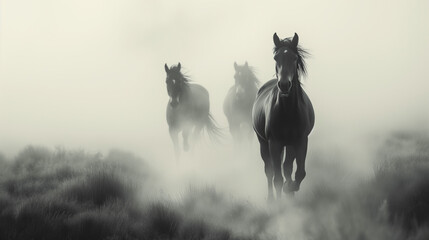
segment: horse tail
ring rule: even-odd
[[[223,131],[222,128],[220,128],[211,114],[209,113],[206,120],[205,125],[205,129],[211,140],[214,141],[219,142],[220,139],[224,137]]]

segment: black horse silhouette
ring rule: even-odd
[[[210,113],[209,93],[205,88],[198,84],[190,83],[189,79],[181,71],[181,65],[179,62],[178,65],[169,67],[165,64],[167,91],[170,98],[169,102],[167,106],[166,116],[169,127],[169,132],[174,146],[176,159],[179,159],[180,153],[179,141],[178,136],[181,131],[183,138],[183,147],[185,151],[188,151],[190,147],[189,140],[190,133],[193,140],[197,140],[204,127],[210,136],[217,136],[220,134],[220,130],[216,125],[213,118]]]
[[[313,107],[309,98],[302,88],[300,80],[300,76],[306,73],[306,67],[304,59],[307,52],[298,45],[298,35],[295,33],[294,37],[280,40],[276,33],[273,35],[274,45],[274,58],[276,65],[276,78],[269,81],[262,86],[259,90],[253,108],[252,116],[253,122],[253,127],[257,135],[260,145],[260,150],[261,156],[265,164],[265,171],[268,182],[268,199],[273,199],[273,180],[276,190],[277,199],[281,197],[281,193],[282,187],[285,193],[298,191],[301,183],[306,175],[305,166],[305,162],[307,151],[308,137],[314,125],[315,117]],[[291,177],[295,158],[297,167],[294,182]],[[286,152],[285,160],[282,167],[283,154],[284,148]],[[285,184],[283,181],[282,169],[286,180]]]
[[[246,61],[244,65],[238,65],[234,61],[235,76],[234,74],[235,83],[229,90],[223,104],[223,111],[227,118],[229,125],[229,129],[235,143],[239,143],[249,139],[253,136],[252,127],[252,108],[256,95],[258,87],[257,86],[259,82],[252,69]]]

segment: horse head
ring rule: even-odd
[[[305,68],[302,55],[305,51],[301,50],[298,46],[299,37],[296,33],[292,39],[288,38],[280,40],[276,33],[274,33],[273,40],[275,45],[274,52],[274,56],[276,73],[277,81],[278,79],[277,85],[281,96],[288,97],[294,84],[299,84],[299,71],[303,71],[305,74]]]
[[[234,63],[235,75],[234,73],[235,87],[235,96],[236,100],[239,100],[244,98],[250,93],[250,89],[254,88],[258,81],[255,76],[252,69],[249,65],[248,66],[247,60],[244,65],[238,65],[235,61]]]
[[[182,91],[187,81],[183,74],[181,72],[181,66],[180,61],[176,66],[172,66],[169,68],[166,63],[165,66],[165,70],[167,74],[166,81],[167,87],[167,91],[170,98],[170,106],[173,108],[177,107],[180,101]]]

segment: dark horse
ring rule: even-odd
[[[244,140],[250,139],[252,135],[252,108],[254,100],[255,100],[258,87],[257,86],[259,82],[251,68],[249,67],[247,62],[241,66],[234,62],[235,73],[234,77],[235,83],[229,90],[223,104],[223,110],[228,120],[230,132],[235,142],[238,143]]]
[[[167,105],[166,116],[169,127],[169,131],[174,147],[176,159],[178,159],[180,155],[179,141],[178,136],[182,131],[184,151],[188,151],[190,147],[189,142],[189,135],[192,134],[193,140],[198,138],[203,128],[212,136],[219,135],[219,129],[215,124],[210,112],[209,94],[207,90],[203,87],[201,85],[190,83],[188,77],[181,73],[181,65],[179,62],[178,65],[169,67],[165,63],[165,70],[167,74],[166,80],[167,90],[170,99]]]
[[[307,150],[308,137],[314,125],[315,117],[313,107],[309,98],[302,88],[300,80],[300,76],[306,73],[306,68],[304,58],[307,52],[298,45],[298,35],[295,33],[294,37],[280,40],[276,33],[273,35],[274,45],[274,55],[276,74],[276,78],[271,80],[266,83],[259,89],[253,108],[252,116],[253,120],[253,127],[258,137],[261,155],[265,164],[265,171],[268,182],[268,199],[273,199],[273,180],[276,190],[277,198],[280,198],[282,187],[285,193],[298,191],[302,181],[306,175],[305,166],[305,162]],[[294,182],[291,177],[293,168],[293,162],[296,158],[297,167]],[[286,156],[282,167],[284,149],[286,149]],[[282,169],[287,182],[283,183]]]

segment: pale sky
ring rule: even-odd
[[[222,126],[226,127],[226,120],[222,112],[222,101],[233,82],[233,63],[243,64],[245,60],[256,69],[256,74],[262,83],[273,77],[272,36],[275,31],[282,38],[293,36],[294,32],[298,33],[301,45],[312,54],[307,60],[308,77],[303,79],[304,87],[313,102],[316,113],[316,125],[312,138],[319,140],[339,134],[369,133],[373,131],[407,127],[420,127],[428,129],[429,113],[428,103],[429,69],[426,65],[429,55],[428,1],[257,1],[194,1],[80,0],[75,1],[53,0],[0,0],[0,153],[13,154],[28,144],[42,145],[50,147],[60,145],[69,148],[83,148],[92,151],[104,151],[111,148],[119,148],[144,153],[157,147],[157,143],[170,146],[165,118],[165,106],[168,100],[165,84],[164,62],[170,65],[180,62],[192,80],[206,87],[210,94],[213,115]]]

